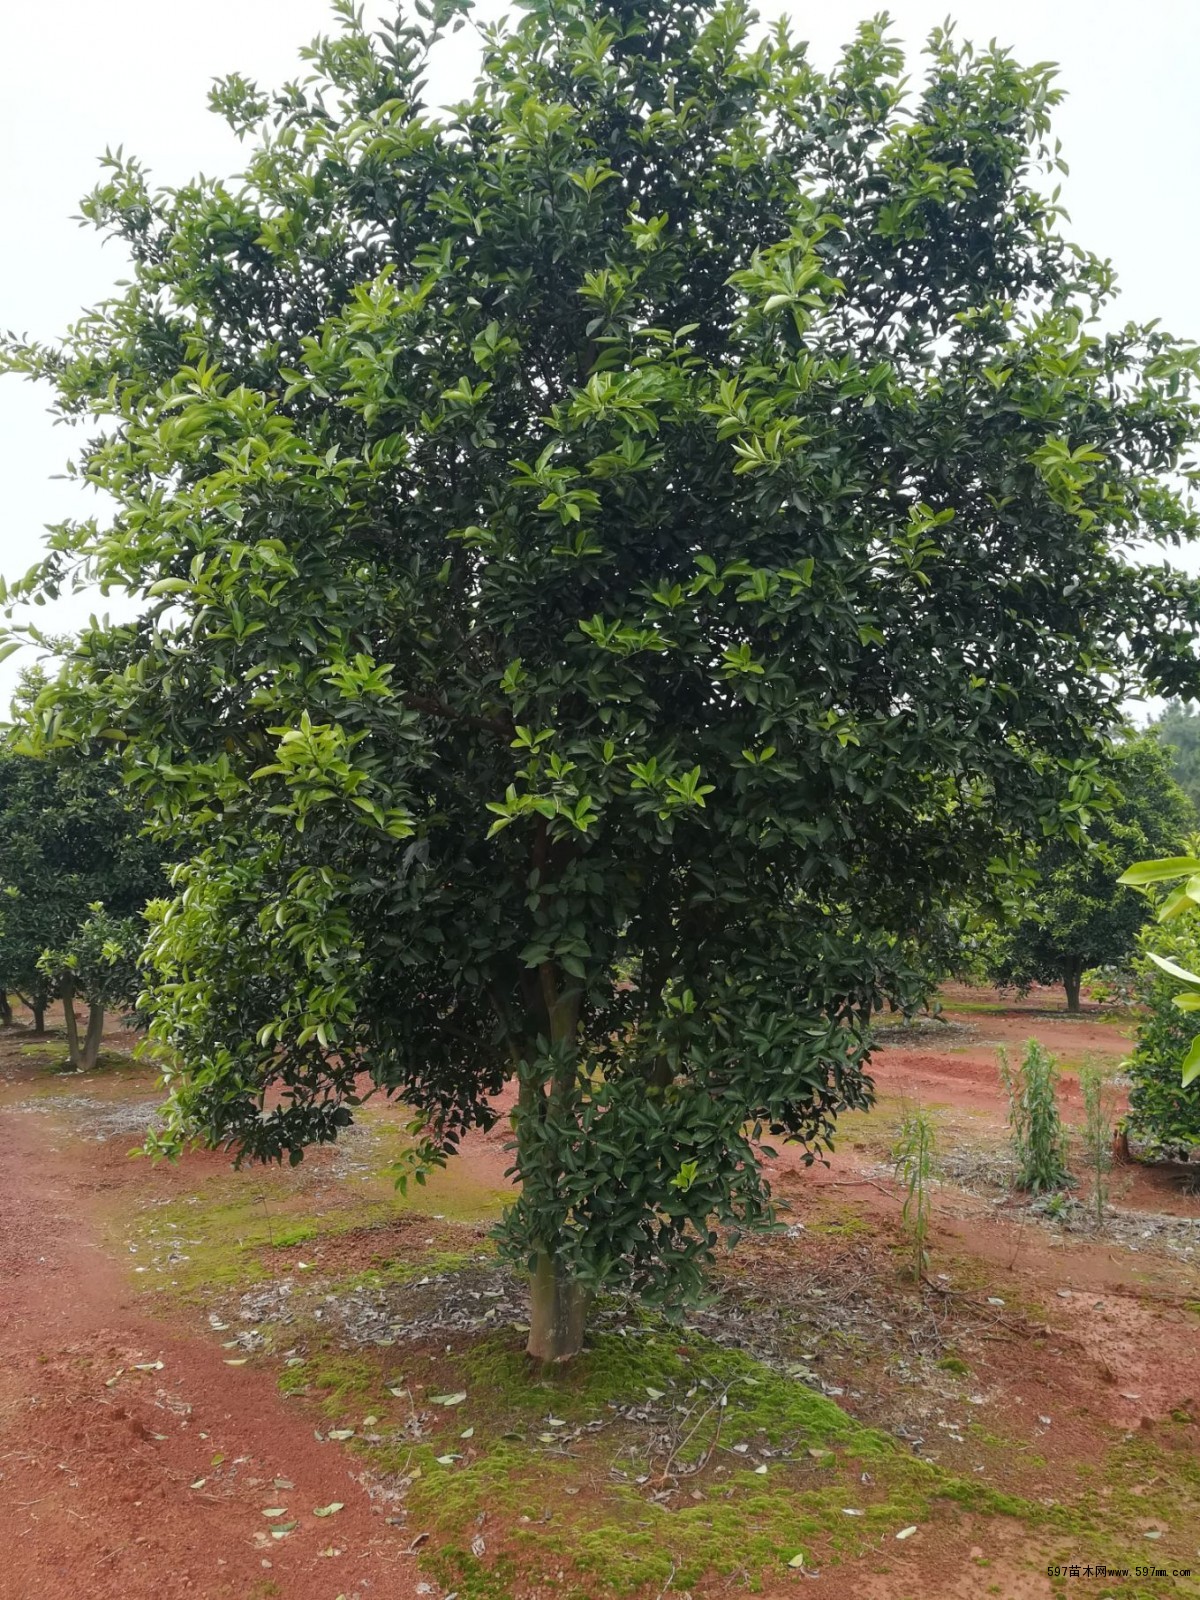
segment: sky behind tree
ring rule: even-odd
[[[143,0],[43,0],[38,6],[13,7],[0,23],[4,60],[0,129],[7,158],[0,171],[0,209],[9,243],[0,260],[0,327],[52,340],[86,307],[109,294],[127,266],[119,251],[76,222],[79,198],[98,180],[97,159],[108,146],[138,155],[158,184],[175,185],[197,174],[228,176],[238,171],[246,154],[225,123],[206,108],[212,78],[236,69],[270,88],[303,73],[299,47],[334,24],[327,0],[208,0],[202,10]],[[919,46],[949,10],[962,36],[983,44],[994,37],[1025,62],[1056,60],[1068,97],[1055,119],[1070,173],[1063,185],[1069,236],[1115,265],[1123,291],[1115,318],[1159,319],[1180,337],[1200,339],[1200,302],[1194,282],[1200,231],[1196,173],[1200,168],[1200,103],[1193,82],[1200,57],[1200,7],[1189,0],[972,0],[902,0],[889,9],[917,76]],[[0,521],[0,573],[19,576],[40,556],[44,525],[73,515],[104,515],[99,498],[56,476],[75,447],[72,434],[47,416],[48,396],[10,376],[0,380],[0,473],[5,489]],[[829,66],[859,20],[876,9],[866,0],[768,1],[759,7],[764,19],[787,13],[819,66]],[[470,26],[444,45],[431,77],[430,104],[446,104],[468,93],[479,52]],[[39,615],[41,624],[66,632],[94,609],[119,609],[98,597],[77,597]],[[0,665],[0,711],[6,704],[25,652]],[[490,21],[510,7],[484,0],[475,15]],[[1190,569],[1200,568],[1200,550],[1184,555]],[[367,0],[368,17],[392,8]]]

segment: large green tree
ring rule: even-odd
[[[233,76],[213,99],[252,148],[243,178],[157,191],[135,162],[117,159],[84,210],[131,255],[130,285],[54,347],[10,343],[7,364],[53,385],[61,412],[94,423],[76,470],[116,503],[106,522],[63,526],[16,597],[92,580],[142,600],[138,622],[89,627],[39,711],[45,740],[119,735],[132,781],[189,862],[155,932],[155,1026],[174,1085],[169,1141],[195,1133],[251,1156],[296,1158],[349,1123],[364,1079],[415,1108],[429,1153],[449,1152],[514,1077],[516,1199],[501,1236],[533,1277],[532,1353],[561,1358],[578,1347],[589,1293],[618,1281],[664,1297],[694,1285],[720,1235],[770,1216],[757,1138],[765,1129],[821,1152],[840,1109],[868,1102],[864,1039],[871,1010],[907,988],[905,954],[947,895],[999,879],[1025,839],[1077,828],[1098,785],[1097,750],[1135,682],[1191,693],[1197,592],[1191,580],[1123,557],[1129,539],[1186,539],[1197,525],[1175,488],[1193,438],[1195,354],[1155,327],[1098,331],[1112,272],[1060,238],[1051,71],[933,34],[919,88],[881,20],[863,26],[831,72],[818,71],[784,25],[758,36],[746,7],[657,0],[531,0],[519,24],[485,33],[481,77],[467,101],[441,115],[422,103],[427,51],[465,8],[435,0],[371,38],[342,4],[340,32],[306,51],[306,78],[273,95]]]
[[[1137,935],[1154,910],[1147,900],[1117,883],[1128,864],[1154,856],[1174,855],[1196,824],[1195,809],[1172,776],[1172,756],[1154,733],[1132,736],[1115,746],[1103,766],[1114,787],[1113,802],[1094,817],[1084,841],[1061,837],[1048,842],[1036,853],[1037,885],[1021,915],[996,934],[989,953],[990,976],[1002,986],[1027,987],[1031,982],[1063,984],[1069,1012],[1079,1012],[1082,975],[1091,967],[1127,963],[1134,953]]]

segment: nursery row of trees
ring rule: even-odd
[[[147,972],[151,1024],[172,1088],[162,1148],[196,1136],[254,1158],[294,1160],[350,1123],[366,1077],[423,1119],[420,1159],[445,1159],[515,1077],[514,1170],[521,1186],[500,1241],[532,1274],[531,1352],[556,1359],[578,1349],[589,1295],[613,1283],[672,1300],[695,1288],[718,1242],[773,1215],[756,1137],[790,1137],[817,1159],[842,1109],[869,1104],[869,1018],[881,1004],[918,1005],[962,908],[1020,903],[1040,849],[1063,928],[1088,923],[1089,886],[1066,882],[1080,840],[1149,826],[1122,810],[1155,760],[1120,745],[1130,695],[1196,695],[1200,584],[1128,555],[1134,540],[1178,544],[1200,527],[1189,499],[1200,355],[1153,324],[1103,329],[1113,270],[1062,237],[1052,71],[935,30],[916,76],[882,18],[863,25],[827,72],[783,23],[761,34],[740,0],[527,0],[516,24],[484,30],[480,79],[460,106],[431,112],[423,93],[429,53],[469,10],[466,0],[426,0],[372,36],[346,0],[338,33],[310,47],[303,79],[271,94],[235,74],[212,97],[250,151],[242,179],[158,189],[135,161],[116,156],[83,211],[130,258],[126,285],[54,346],[9,339],[0,362],[50,387],[59,415],[89,424],[73,470],[112,510],[53,530],[44,561],[6,592],[16,604],[89,584],[135,597],[137,621],[88,626],[26,719],[29,749],[108,749],[176,867],[172,900],[153,904]],[[1052,967],[1026,943],[1014,981]]]
[[[133,1010],[141,983],[139,962],[146,935],[145,907],[167,889],[160,848],[143,835],[141,815],[117,769],[94,754],[67,752],[36,758],[20,751],[18,734],[13,730],[0,740],[0,1022],[12,1023],[12,996],[29,1009],[35,1031],[44,1032],[47,1006],[61,1000],[70,1060],[78,1068],[92,1068],[98,1059],[106,1010]],[[82,1031],[77,1025],[77,1001],[87,1009]]]
[[[15,732],[0,742],[0,1020],[11,1023],[10,992],[27,1005],[40,1032],[50,1001],[80,999],[92,1009],[84,1044],[69,1040],[73,1059],[93,1059],[103,1011],[114,1006],[133,1007],[141,982],[138,959],[146,938],[145,907],[166,893],[160,846],[143,835],[144,818],[112,762],[70,754],[41,759],[20,752]],[[1200,825],[1191,802],[1172,778],[1179,756],[1155,731],[1130,734],[1111,751],[1105,766],[1114,789],[1081,840],[1058,839],[1031,854],[1024,892],[1003,922],[961,908],[937,938],[910,952],[930,985],[951,974],[1022,990],[1034,983],[1062,985],[1070,1012],[1079,1010],[1083,975],[1090,969],[1111,968],[1113,982],[1130,976],[1139,936],[1153,911],[1144,899],[1122,889],[1116,880],[1129,862],[1173,854]]]

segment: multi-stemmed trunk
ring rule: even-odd
[[[99,1058],[105,1014],[104,1007],[93,1003],[89,1004],[87,1024],[81,1041],[74,1006],[74,990],[66,989],[63,995],[63,1006],[69,1058],[72,1066],[78,1071],[89,1071],[95,1068]]]

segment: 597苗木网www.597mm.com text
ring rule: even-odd
[[[1193,1575],[1193,1568],[1168,1568],[1149,1565],[1137,1565],[1133,1567],[1117,1568],[1101,1564],[1071,1563],[1067,1564],[1047,1565],[1047,1577],[1074,1578],[1118,1578],[1123,1579],[1153,1577],[1189,1577]]]

